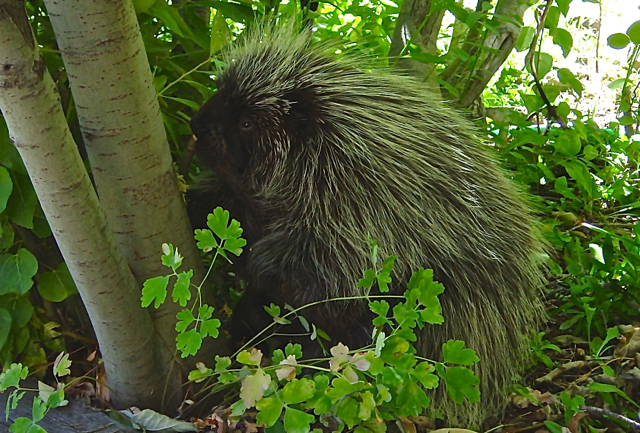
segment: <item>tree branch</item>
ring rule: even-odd
[[[497,35],[486,28],[482,30],[481,24],[477,23],[470,30],[465,43],[463,49],[470,57],[477,56],[475,67],[469,68],[466,61],[459,58],[449,64],[445,70],[440,74],[440,78],[453,86],[464,83],[464,87],[457,105],[463,108],[467,108],[479,97],[489,81],[506,59],[514,48],[522,29],[522,17],[530,4],[528,0],[499,0],[493,17],[488,23],[497,30]]]

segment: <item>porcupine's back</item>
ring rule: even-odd
[[[446,286],[441,299],[445,325],[426,327],[418,342],[419,354],[439,360],[441,345],[449,339],[463,340],[480,355],[481,404],[457,406],[441,395],[435,403],[454,422],[477,423],[500,408],[507,387],[527,349],[525,337],[540,324],[541,304],[538,299],[541,277],[538,261],[542,251],[532,220],[518,192],[475,136],[471,124],[410,78],[383,72],[367,71],[354,60],[338,60],[325,56],[321,48],[308,48],[308,35],[299,35],[289,27],[273,29],[267,26],[266,32],[254,32],[242,46],[229,54],[229,66],[218,80],[219,91],[263,114],[255,116],[266,138],[259,140],[243,177],[233,188],[248,208],[249,236],[255,238],[249,265],[251,275],[276,287],[277,297],[295,304],[358,293],[355,283],[370,266],[368,237],[378,241],[380,257],[396,254],[395,281],[405,283],[412,272],[421,267],[432,268],[436,279]],[[342,319],[349,330],[348,317],[353,309],[367,307],[330,303],[317,324],[335,329]],[[304,285],[297,282],[306,279],[304,269],[312,275]]]

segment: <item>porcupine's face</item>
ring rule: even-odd
[[[204,104],[200,111],[192,118],[191,127],[197,139],[196,152],[203,163],[212,168],[240,187],[255,173],[268,171],[272,161],[285,159],[305,144],[314,134],[312,106],[313,91],[306,89],[270,90],[269,86],[257,77],[244,77],[241,70],[232,64],[218,80],[218,92]]]

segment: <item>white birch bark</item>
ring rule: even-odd
[[[204,274],[201,260],[195,244],[182,197],[179,191],[150,69],[132,0],[45,0],[49,14],[70,81],[80,125],[101,203],[116,238],[140,286],[146,279],[167,273],[160,263],[161,245],[165,242],[174,244],[185,257],[183,267],[194,269],[194,280],[200,280]],[[168,347],[175,347],[175,316],[180,308],[172,302],[166,302],[159,310],[152,309],[152,316],[156,329]]]
[[[107,373],[109,387],[123,405],[135,404],[160,409],[166,377],[157,371],[169,371],[159,360],[168,358],[160,352],[166,350],[164,345],[158,345],[154,336],[154,328],[148,311],[140,307],[140,293],[136,281],[119,249],[111,231],[67,125],[54,84],[38,51],[24,8],[24,2],[19,0],[0,0],[0,109],[6,121],[12,139],[24,162],[48,221],[89,314],[96,333]]]

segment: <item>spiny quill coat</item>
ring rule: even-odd
[[[451,424],[475,425],[504,406],[505,392],[527,349],[526,336],[540,325],[542,307],[538,297],[542,279],[538,261],[543,254],[534,225],[517,191],[475,137],[471,125],[410,78],[384,72],[366,71],[355,61],[326,56],[322,48],[309,48],[309,34],[298,34],[291,25],[278,28],[268,25],[246,37],[244,44],[227,53],[227,67],[217,79],[218,91],[192,119],[198,157],[218,175],[189,194],[188,199],[193,222],[220,204],[243,224],[249,244],[240,273],[249,283],[246,295],[234,313],[236,328],[255,333],[269,322],[261,306],[272,302],[297,306],[328,298],[361,294],[355,283],[371,265],[368,237],[378,241],[380,257],[398,255],[395,268],[396,292],[404,288],[411,273],[421,267],[432,268],[436,279],[446,287],[441,299],[445,321],[442,326],[427,326],[419,335],[418,354],[440,360],[442,344],[451,339],[464,340],[482,359],[476,370],[481,380],[481,404],[455,405],[440,391],[434,399],[435,407],[443,410]],[[302,313],[332,337],[354,349],[371,343],[371,313],[364,302],[331,302]],[[309,341],[304,345],[307,353],[315,344]]]

